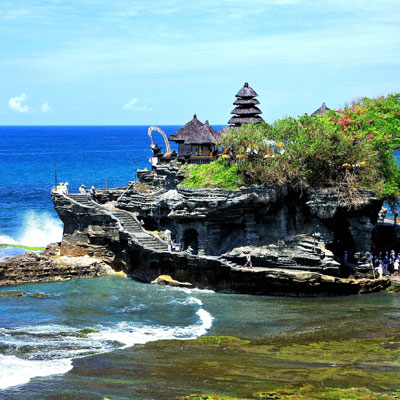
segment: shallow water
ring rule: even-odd
[[[212,317],[202,306],[201,300],[194,294],[165,287],[146,286],[127,279],[112,277],[104,277],[96,279],[84,279],[65,282],[21,285],[11,288],[1,288],[0,293],[17,289],[25,292],[25,296],[13,297],[0,297],[0,389],[28,382],[31,377],[67,372],[71,367],[72,358],[105,352],[154,340],[175,338],[184,339],[197,337],[206,333],[212,323]],[[45,297],[32,297],[39,292]],[[94,330],[90,333],[84,334],[86,329]]]
[[[32,384],[40,394],[45,388],[37,378],[61,373],[65,373],[72,368],[72,359],[91,355],[100,354],[161,339],[191,339],[205,334],[218,335],[229,335],[258,341],[276,337],[283,341],[288,340],[293,336],[310,333],[319,335],[322,341],[329,338],[353,338],[370,331],[371,335],[382,327],[386,329],[398,329],[400,325],[400,297],[384,293],[346,297],[316,298],[291,298],[260,296],[230,295],[141,284],[125,278],[102,277],[64,282],[20,285],[12,288],[1,288],[0,292],[19,289],[27,293],[21,297],[0,297],[0,348],[1,352],[0,375],[0,388],[14,387],[0,393],[7,398],[17,398],[23,394],[32,392]],[[79,335],[82,329],[92,329],[98,332]],[[45,298],[30,297],[37,292],[44,293]],[[23,386],[14,386],[29,382],[31,378],[38,382]]]

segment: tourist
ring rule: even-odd
[[[91,188],[89,192],[89,194],[90,198],[94,200],[95,198],[95,187],[93,186],[91,186]]]
[[[252,268],[253,267],[252,264],[251,257],[251,253],[248,253],[246,257],[246,261],[247,260],[245,265],[243,266],[246,267]]]
[[[376,271],[379,275],[379,279],[382,279],[383,273],[383,261],[381,260],[377,268],[376,267]]]
[[[388,268],[389,262],[388,257],[388,253],[386,253],[385,257],[382,262],[383,269],[383,273],[385,276],[388,272]]]
[[[400,263],[399,258],[396,258],[394,262],[394,275],[397,276],[399,275],[399,267]]]
[[[165,230],[165,235],[166,241],[168,245],[168,250],[171,254],[172,250],[172,239],[171,234],[172,232],[168,229]]]
[[[343,265],[346,266],[347,266],[348,260],[348,256],[347,251],[344,251],[343,261]]]
[[[79,190],[78,188],[80,194],[86,194],[86,188],[87,188],[83,183],[79,188]]]

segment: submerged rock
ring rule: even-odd
[[[26,293],[22,291],[7,291],[5,292],[0,292],[0,297],[20,297],[24,295]]]

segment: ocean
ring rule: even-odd
[[[60,390],[63,377],[68,377],[74,366],[75,361],[93,357],[101,364],[105,354],[114,354],[118,364],[119,351],[153,341],[174,339],[185,340],[208,334],[236,336],[256,340],[279,336],[284,340],[286,334],[329,331],[335,328],[338,321],[352,327],[372,327],[391,326],[398,320],[399,298],[386,294],[378,294],[338,298],[297,299],[293,298],[217,294],[210,291],[185,290],[141,284],[125,278],[113,277],[103,277],[62,282],[36,283],[0,288],[0,293],[17,290],[25,291],[21,297],[0,297],[0,399],[49,398],[45,393]],[[148,159],[151,155],[147,126],[117,127],[86,127],[0,127],[0,244],[15,244],[38,247],[61,240],[63,227],[50,201],[50,191],[54,183],[56,170],[58,181],[69,182],[69,190],[75,193],[83,182],[87,186],[105,187],[107,179],[109,187],[125,186],[135,178],[135,168],[150,168]],[[78,380],[72,390],[70,386],[67,391],[75,396],[66,398],[102,398],[93,394],[89,396]],[[134,393],[122,392],[112,399],[141,399],[141,382],[137,381]],[[0,251],[0,258],[26,251],[22,248],[9,247]],[[163,126],[167,136],[180,127],[174,126]],[[162,138],[154,132],[154,140],[164,147]],[[145,398],[170,398],[158,395]],[[35,293],[42,293],[44,297],[36,297]]]
[[[69,182],[69,191],[74,192],[83,183],[89,187],[105,187],[107,181],[109,187],[126,186],[130,180],[135,180],[135,169],[149,167],[148,159],[151,155],[150,142],[146,126],[95,127],[91,126],[63,127],[42,126],[36,127],[5,127],[0,127],[0,205],[0,243],[17,244],[32,246],[44,246],[50,242],[61,240],[62,226],[54,210],[50,197],[50,191],[55,182],[55,172],[59,182]],[[176,130],[179,126],[163,126],[164,131],[168,135]],[[153,132],[154,140],[165,148],[161,135]]]
[[[105,351],[161,338],[194,337],[205,333],[211,325],[212,318],[201,306],[201,302],[190,294],[173,291],[167,294],[127,281],[121,284],[120,280],[107,279],[98,284],[87,281],[27,285],[27,295],[21,298],[0,298],[0,389],[28,382],[33,377],[69,371],[72,358]],[[48,126],[28,127],[2,126],[0,132],[0,244],[43,247],[50,243],[60,241],[62,237],[63,226],[54,209],[50,197],[50,191],[55,182],[55,173],[59,182],[68,182],[70,192],[76,192],[82,183],[89,187],[108,187],[126,186],[128,182],[135,179],[136,168],[150,168],[149,159],[151,152],[147,126],[106,126],[102,127],[86,126],[56,127]],[[26,249],[19,247],[0,248],[0,259],[24,253]],[[100,332],[90,334],[90,338],[76,337],[81,329],[94,329]],[[167,136],[177,130],[180,126],[161,126]],[[165,149],[162,136],[153,131],[153,140]],[[48,297],[44,299],[29,297],[34,292],[44,292]],[[16,288],[2,288],[2,292]],[[86,308],[80,307],[83,300]],[[25,285],[16,289],[24,290]]]

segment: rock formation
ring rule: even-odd
[[[52,198],[57,212],[64,223],[64,233],[60,255],[75,256],[87,255],[99,259],[118,270],[123,270],[136,279],[148,283],[162,275],[170,275],[174,280],[191,282],[194,286],[228,292],[267,294],[345,294],[379,290],[388,285],[388,280],[352,279],[372,277],[372,271],[368,263],[370,246],[382,203],[370,193],[364,192],[365,201],[350,209],[346,208],[337,197],[322,190],[299,193],[288,187],[268,184],[241,188],[235,191],[215,189],[190,189],[177,185],[182,179],[175,163],[150,171],[140,171],[141,184],[131,183],[127,188],[97,189],[93,199],[84,194],[68,195],[52,192]],[[251,253],[254,269],[243,268],[248,253]],[[342,264],[343,251],[349,252],[348,265]]]
[[[72,279],[93,277],[113,274],[112,270],[109,266],[97,259],[88,256],[80,257],[60,257],[59,252],[59,247],[56,243],[48,247],[46,251],[41,254],[37,254],[33,252],[28,252],[21,256],[4,259],[6,260],[0,263],[0,286],[4,286],[13,285],[30,282],[42,282],[66,280]],[[41,297],[39,293],[35,297]],[[22,296],[24,292],[20,292]]]

